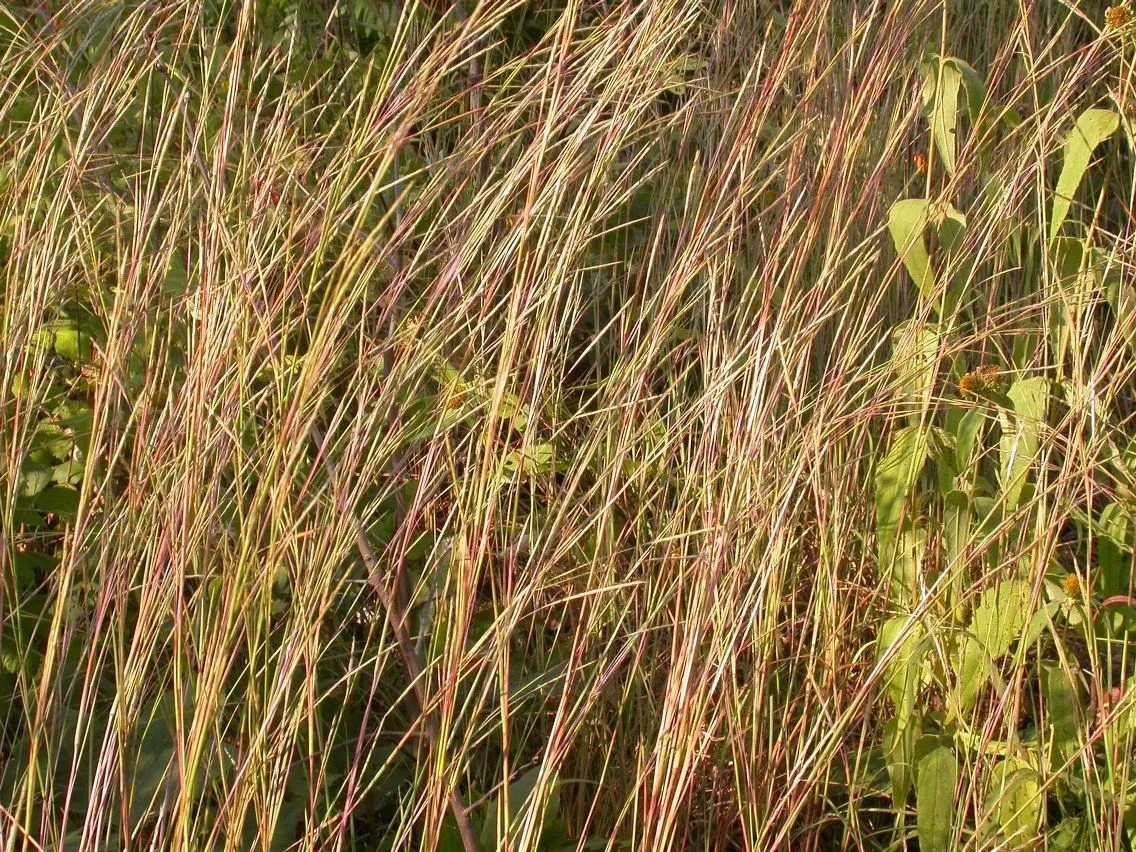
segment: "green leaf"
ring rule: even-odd
[[[1108,594],[1128,594],[1131,577],[1133,544],[1132,539],[1133,526],[1123,505],[1114,501],[1103,508],[1092,527],[1095,537],[1095,553],[1098,564],[1101,590]]]
[[[1079,748],[1081,720],[1081,709],[1074,681],[1065,667],[1056,663],[1042,662],[1040,675],[1045,721],[1056,755],[1061,762],[1068,760]]]
[[[920,732],[920,726],[917,718],[912,724],[900,725],[897,718],[893,717],[884,725],[883,740],[883,747],[891,789],[893,805],[896,810],[902,810],[912,787],[915,744]]]
[[[932,751],[920,760],[917,769],[916,799],[917,803],[917,830],[921,852],[946,852],[953,848],[953,831],[952,827],[958,771],[955,755],[950,748],[941,746]]]
[[[971,65],[956,57],[949,57],[944,61],[951,65],[959,72],[966,97],[964,104],[968,118],[971,123],[972,127],[977,127],[986,99],[986,91],[984,82],[979,74]]]
[[[893,436],[890,448],[875,472],[875,485],[878,551],[881,565],[889,568],[893,555],[893,547],[899,528],[904,502],[917,481],[928,454],[928,442],[926,432],[918,427],[910,426],[900,430]]]
[[[1108,301],[1116,317],[1121,318],[1133,316],[1136,312],[1136,287],[1126,276],[1121,279],[1111,282],[1107,292]],[[1136,357],[1136,325],[1122,322],[1116,324],[1124,338],[1132,354]]]
[[[166,778],[174,752],[172,730],[173,694],[167,691],[149,706],[149,715],[139,749],[137,761],[134,767],[130,815],[132,823],[136,826],[148,813]]]
[[[1053,623],[1053,619],[1058,616],[1065,605],[1063,601],[1050,601],[1033,614],[1024,632],[1022,639],[1022,648],[1031,647]]]
[[[439,834],[437,852],[464,852],[465,847],[459,830],[452,814],[447,812],[446,817],[442,824]]]
[[[995,660],[1007,653],[1028,623],[1031,614],[1029,608],[1032,595],[1030,585],[1021,580],[1007,580],[985,590],[973,614],[969,632],[980,643],[991,659]]]
[[[996,824],[1001,840],[1013,848],[1022,848],[1035,837],[1040,823],[1044,804],[1041,781],[1036,771],[1016,760],[1003,760],[993,768],[986,800],[986,811]]]
[[[53,459],[61,461],[68,457],[75,443],[74,438],[61,426],[48,420],[43,420],[37,426],[30,445],[35,449],[42,449],[48,452]]]
[[[964,713],[972,708],[981,690],[996,673],[993,663],[1008,652],[1013,644],[1022,634],[1030,619],[1029,605],[1031,597],[1031,587],[1023,581],[1009,580],[984,591],[974,612],[955,658],[956,699],[959,705],[957,712]]]
[[[90,337],[80,331],[74,321],[65,321],[54,329],[54,348],[56,353],[62,357],[72,361],[84,361],[89,360],[91,352]]]
[[[971,637],[966,637],[962,642],[961,647],[955,659],[955,673],[956,685],[955,698],[959,706],[956,711],[960,715],[965,714],[973,707],[979,693],[991,676],[991,666],[989,657],[981,643]]]
[[[890,591],[892,601],[902,607],[911,607],[918,599],[920,584],[920,569],[928,538],[926,526],[919,523],[904,523],[894,542],[890,561],[884,564],[891,581]]]
[[[42,511],[62,517],[72,517],[77,511],[79,494],[75,489],[61,486],[53,486],[38,494],[35,499],[35,506]]]
[[[1083,112],[1065,140],[1063,162],[1054,197],[1050,221],[1049,242],[1053,242],[1067,216],[1073,199],[1089,165],[1093,152],[1100,143],[1114,134],[1119,126],[1119,116],[1115,111],[1091,108]]]
[[[24,497],[34,497],[38,495],[52,483],[52,473],[50,469],[39,465],[25,463],[20,475],[21,482],[19,492]]]
[[[909,407],[911,416],[917,420],[929,401],[934,383],[939,347],[939,333],[936,325],[909,320],[898,325],[892,334],[893,360],[898,376],[898,388],[903,402]]]
[[[1089,847],[1089,838],[1088,825],[1083,817],[1072,817],[1064,820],[1049,834],[1045,848],[1051,852],[1081,852]]]
[[[93,412],[91,406],[85,402],[74,400],[65,400],[59,404],[54,412],[59,426],[79,432],[89,432],[92,427],[93,419]]]
[[[901,729],[909,725],[913,716],[916,696],[922,673],[922,658],[926,651],[926,645],[922,642],[923,632],[922,626],[904,615],[887,620],[881,627],[878,638],[878,660],[882,660],[892,648],[896,648],[888,664],[884,681],[885,690],[895,707],[897,727]]]
[[[925,230],[931,228],[940,246],[948,250],[961,243],[967,225],[965,216],[950,204],[930,202],[926,199],[904,199],[893,204],[889,211],[888,227],[897,252],[921,295],[925,298],[930,298],[934,295],[936,278],[925,240]]]
[[[22,590],[32,585],[37,575],[49,575],[58,565],[58,559],[50,555],[32,550],[18,551],[13,554],[13,561],[15,572],[16,589]]]
[[[19,649],[14,640],[6,635],[0,635],[0,666],[6,672],[14,674],[19,672],[22,666],[22,659]]]
[[[524,774],[508,785],[507,799],[503,800],[500,793],[491,803],[481,830],[479,840],[482,846],[490,849],[501,848],[499,841],[503,840],[498,822],[500,813],[507,801],[510,826],[514,823],[520,815],[523,808],[532,798],[541,774],[540,767],[535,767]]]
[[[1002,414],[1002,434],[1000,440],[1000,461],[1001,483],[1007,511],[1012,511],[1020,501],[1029,468],[1033,462],[1038,449],[1041,426],[1045,422],[1049,399],[1049,382],[1041,376],[1017,381],[1012,385],[1007,394],[1013,406],[1013,417]]]
[[[928,221],[927,211],[928,203],[926,199],[907,199],[896,202],[890,209],[888,225],[896,250],[921,295],[929,298],[934,290],[934,276],[924,238],[923,233]]]
[[[981,429],[986,421],[986,414],[980,407],[975,406],[968,409],[959,421],[956,431],[956,466],[961,473],[966,471]]]
[[[943,535],[949,570],[954,572],[950,581],[949,602],[953,613],[958,606],[962,596],[963,575],[961,571],[965,549],[970,539],[971,516],[970,501],[966,493],[960,490],[952,490],[944,496],[944,524]]]
[[[76,486],[81,482],[84,471],[84,467],[83,463],[76,461],[65,461],[60,464],[52,467],[52,481],[59,485],[65,485]]]
[[[931,131],[944,166],[952,176],[957,169],[957,125],[959,88],[962,83],[962,73],[956,65],[938,56],[931,56],[921,64],[922,87],[921,94],[924,113],[931,123]]]

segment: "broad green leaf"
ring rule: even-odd
[[[77,486],[82,480],[84,469],[84,463],[76,461],[65,461],[60,464],[52,467],[52,481],[59,485]]]
[[[958,705],[957,712],[961,715],[969,711],[974,705],[979,693],[991,677],[991,665],[989,657],[981,643],[971,637],[965,637],[954,660],[956,687],[954,695]]]
[[[1093,152],[1100,143],[1114,134],[1119,126],[1119,116],[1115,111],[1091,108],[1081,114],[1065,141],[1062,167],[1054,196],[1050,221],[1049,242],[1053,242],[1067,216],[1073,199],[1089,165]]]
[[[504,840],[503,831],[499,824],[500,814],[504,809],[507,800],[509,824],[513,824],[520,815],[524,806],[532,799],[541,775],[540,766],[530,770],[509,784],[507,790],[507,799],[503,799],[504,791],[495,798],[488,808],[479,839],[483,847],[488,849],[501,848],[500,841]]]
[[[894,544],[899,528],[904,502],[918,479],[928,454],[928,442],[926,433],[922,428],[910,426],[900,430],[893,436],[889,450],[875,472],[875,486],[878,546],[881,565],[885,567],[890,566]]]
[[[1098,250],[1091,248],[1085,239],[1058,236],[1051,242],[1049,254],[1053,263],[1053,274],[1050,278],[1049,332],[1054,352],[1054,362],[1060,366],[1064,363],[1070,340],[1077,340],[1075,329],[1079,327],[1084,313],[1105,294],[1105,270],[1107,261]]]
[[[938,747],[920,760],[917,769],[916,795],[917,805],[917,830],[921,852],[946,852],[953,848],[953,821],[958,771],[955,755],[949,747]]]
[[[947,430],[931,425],[928,429],[928,453],[935,463],[938,476],[940,493],[944,493],[953,489],[959,472],[956,462],[956,443],[954,434]]]
[[[959,88],[962,82],[962,74],[957,66],[937,56],[932,56],[921,65],[922,88],[921,95],[924,112],[930,122],[932,134],[944,166],[952,176],[956,171],[958,139],[957,128]]]
[[[1129,279],[1122,278],[1109,286],[1107,293],[1108,300],[1116,317],[1121,318],[1130,317],[1136,315],[1136,288]],[[1118,324],[1131,353],[1136,357],[1136,325],[1122,322]]]
[[[0,665],[6,673],[16,673],[21,670],[22,660],[19,649],[14,640],[5,635],[0,635]]]
[[[919,718],[914,719],[912,723],[901,726],[897,718],[893,717],[884,726],[883,747],[895,810],[900,810],[904,807],[912,786],[915,755],[915,745],[920,732]]]
[[[934,295],[936,276],[933,269],[924,234],[929,228],[933,233],[939,246],[948,251],[962,242],[967,225],[965,216],[950,204],[930,202],[926,199],[904,199],[893,204],[889,211],[889,231],[896,249],[919,292],[925,299]]]
[[[1054,266],[1053,284],[1063,305],[1077,313],[1087,308],[1102,295],[1104,281],[1103,271],[1105,265],[1098,250],[1092,248],[1083,238],[1057,237],[1052,241],[1049,252]]]
[[[1033,614],[1023,634],[1021,644],[1022,648],[1031,647],[1053,623],[1053,619],[1058,616],[1065,604],[1061,601],[1050,601]]]
[[[986,812],[996,827],[1001,842],[1015,849],[1025,846],[1036,836],[1043,812],[1044,800],[1040,780],[1035,770],[1017,760],[1009,759],[998,763],[992,770],[986,801]]]
[[[38,465],[25,463],[20,475],[20,484],[19,493],[26,497],[34,497],[38,495],[52,483],[52,473],[51,469]]]
[[[971,65],[956,57],[950,57],[944,61],[952,66],[959,72],[966,97],[964,104],[968,118],[971,123],[972,127],[977,127],[986,99],[986,91],[984,82],[979,74]]]
[[[1041,377],[1017,380],[1006,393],[1013,406],[1013,416],[1002,415],[1002,433],[1000,441],[1000,461],[1001,483],[1007,512],[1013,510],[1020,501],[1029,468],[1038,450],[1041,425],[1045,422],[1049,399],[1049,381]]]
[[[993,663],[1008,652],[1015,641],[1019,638],[1030,619],[1029,605],[1031,594],[1029,584],[1010,579],[984,591],[967,627],[966,634],[954,659],[956,688],[955,697],[959,705],[958,712],[965,713],[972,708],[982,688],[997,674]]]
[[[1028,583],[1020,580],[1005,580],[984,591],[973,614],[969,632],[982,646],[991,659],[995,660],[1009,652],[1013,644],[1021,635],[1030,618],[1031,589]]]
[[[918,419],[929,402],[934,382],[939,346],[939,333],[936,325],[909,320],[898,325],[892,334],[893,360],[898,376],[898,386],[901,397],[912,417]]]
[[[74,438],[61,426],[48,420],[44,420],[39,423],[33,436],[31,447],[46,450],[52,458],[61,461],[67,458],[75,442]]]
[[[1045,722],[1057,759],[1063,763],[1079,748],[1081,720],[1080,701],[1072,678],[1064,666],[1056,663],[1042,662],[1040,676],[1045,716]]]
[[[56,353],[62,357],[72,361],[85,361],[89,359],[91,353],[90,338],[78,329],[74,323],[67,323],[57,327],[54,332],[54,348]]]
[[[922,658],[926,651],[926,645],[922,642],[923,632],[922,627],[918,622],[912,623],[910,617],[900,616],[887,620],[880,629],[878,640],[878,652],[877,659],[882,660],[888,652],[895,648],[885,674],[885,689],[896,710],[896,723],[898,728],[906,728],[911,722],[922,671]]]
[[[971,456],[982,428],[986,421],[986,414],[980,407],[976,406],[968,409],[959,422],[956,431],[956,466],[962,473],[967,470]]]
[[[17,551],[12,554],[16,588],[20,590],[27,588],[33,584],[37,575],[48,576],[58,566],[58,559],[52,556],[32,550]]]
[[[943,535],[947,559],[947,570],[952,572],[949,582],[947,600],[952,614],[956,620],[961,620],[962,616],[960,605],[962,601],[964,580],[963,567],[966,547],[970,540],[971,516],[970,502],[966,493],[960,490],[952,490],[944,496],[944,524]]]
[[[904,523],[893,544],[890,562],[885,563],[891,583],[890,589],[892,602],[904,608],[909,608],[917,602],[920,585],[920,568],[927,543],[927,531],[925,525],[918,523]]]
[[[39,493],[35,499],[36,508],[48,513],[64,517],[72,516],[77,512],[79,494],[75,489],[61,486],[52,486]]]
[[[60,404],[54,412],[58,425],[64,428],[73,430],[77,439],[90,433],[93,423],[93,411],[87,403],[78,401],[68,400]]]
[[[992,740],[982,733],[975,731],[960,728],[955,730],[953,739],[955,744],[976,754],[994,757],[1007,757],[1014,754],[1017,746],[1003,740]]]
[[[1081,852],[1089,847],[1089,836],[1088,825],[1083,817],[1071,817],[1064,820],[1047,836],[1045,848],[1050,852]]]
[[[1133,526],[1125,508],[1121,503],[1113,502],[1103,508],[1092,527],[1095,538],[1094,544],[1100,575],[1101,590],[1108,594],[1128,594],[1131,576],[1133,544]]]
[[[930,297],[934,290],[934,274],[930,264],[930,259],[924,238],[924,231],[928,222],[928,201],[924,199],[906,199],[897,202],[890,208],[888,225],[896,250],[899,255],[919,292],[925,297]]]

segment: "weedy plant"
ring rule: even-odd
[[[990,298],[975,292],[986,258],[968,237],[968,220],[950,201],[957,190],[960,113],[969,119],[969,141],[982,165],[997,156],[1003,133],[1021,130],[1022,119],[1008,109],[997,117],[978,73],[959,58],[929,56],[922,65],[922,100],[930,131],[930,156],[940,162],[947,183],[938,196],[898,201],[891,209],[888,229],[919,296],[919,309],[935,320],[913,319],[898,326],[892,337],[900,413],[909,423],[893,433],[874,473],[878,562],[887,574],[892,615],[881,627],[878,642],[887,711],[882,750],[901,834],[906,828],[906,801],[915,793],[915,831],[921,851],[965,845],[1083,849],[1102,841],[1112,825],[1136,832],[1136,790],[1128,771],[1135,734],[1132,722],[1132,535],[1136,442],[1131,429],[1131,398],[1101,392],[1094,371],[1119,369],[1130,379],[1133,295],[1124,242],[1101,229],[1099,219],[1114,184],[1099,182],[1095,222],[1070,217],[1094,155],[1121,132],[1131,151],[1132,129],[1119,104],[1080,112],[1057,154],[1055,187],[1036,190],[1040,218],[1004,222],[1008,266],[1021,276],[1017,296],[1038,305],[1038,322],[983,336],[988,362],[967,370],[963,365],[986,354],[960,352],[953,357],[955,386],[942,388],[939,365],[962,331],[1001,306],[1006,292],[994,279]],[[1007,190],[996,178],[975,188],[988,199]],[[1115,11],[1108,16],[1112,29],[1128,26]],[[1087,409],[1092,417],[1085,432],[1077,421]],[[1069,469],[1072,455],[1081,456],[1082,472]],[[1079,496],[1065,490],[1075,474]],[[1112,169],[1128,156],[1114,151]]]
[[[15,849],[511,850],[1117,848],[1133,844],[1133,445],[1132,19],[1130,10],[1051,3],[523,0],[65,0],[0,6],[0,846]]]

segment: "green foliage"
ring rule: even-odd
[[[1033,290],[1047,299],[1053,374],[1019,372],[1006,386],[1000,376],[1014,373],[995,364],[956,372],[957,399],[936,397],[939,354],[966,325],[972,280],[958,272],[978,268],[960,256],[967,219],[951,205],[929,199],[903,199],[891,207],[888,224],[892,241],[920,297],[934,301],[941,323],[933,326],[911,319],[895,328],[891,355],[897,371],[896,404],[914,411],[914,423],[895,432],[875,467],[876,537],[881,575],[891,582],[893,614],[879,629],[877,642],[884,665],[881,686],[890,714],[881,736],[898,826],[914,782],[920,849],[952,849],[960,831],[983,847],[1032,848],[1055,813],[1066,814],[1046,836],[1055,848],[1073,848],[1086,837],[1081,813],[1108,797],[1101,779],[1116,769],[1110,758],[1086,748],[1085,731],[1091,709],[1082,684],[1066,660],[1103,645],[1128,656],[1133,651],[1124,617],[1096,618],[1082,605],[1078,575],[1014,556],[1045,516],[1041,496],[1052,488],[1046,477],[1054,435],[1072,403],[1066,363],[1103,292],[1116,309],[1118,288],[1107,256],[1086,237],[1060,236],[1096,148],[1116,133],[1120,120],[1115,110],[1089,109],[1079,117],[1064,146],[1061,169],[1052,197],[1047,240],[1023,224],[1014,257],[1042,256],[1051,263],[1050,285]],[[957,60],[929,57],[921,67],[924,107],[931,139],[949,176],[961,177],[958,136],[959,91],[965,89],[968,116],[974,125],[987,107],[985,90],[973,69]],[[1133,580],[1129,495],[1092,511],[1064,507],[1095,547],[1093,576],[1101,591],[1125,601]],[[993,740],[975,730],[994,697],[1011,689],[1011,678],[1022,678],[1040,698],[1041,715],[1029,726]],[[959,764],[974,768],[974,823],[968,827],[959,784]],[[941,550],[935,550],[930,530],[940,530]],[[977,151],[976,162],[989,164],[989,152]]]
[[[953,751],[947,747],[939,747],[925,755],[917,764],[917,820],[920,849],[935,852],[945,852],[953,847],[956,788],[958,783],[958,765]]]
[[[1050,215],[1049,242],[1053,243],[1068,215],[1072,202],[1089,166],[1093,153],[1100,144],[1114,134],[1119,126],[1120,120],[1116,111],[1092,108],[1084,111],[1077,119],[1075,126],[1069,133],[1064,143],[1062,165],[1054,193]]]
[[[905,848],[1117,848],[1136,843],[1133,552],[1136,518],[1131,246],[1130,26],[1091,27],[1084,10],[1051,4],[959,10],[739,4],[157,0],[151,3],[10,3],[0,8],[0,336],[0,443],[0,825],[7,844],[32,848],[438,849]]]

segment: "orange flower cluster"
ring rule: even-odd
[[[983,365],[965,374],[959,379],[958,386],[959,391],[965,395],[973,395],[983,391],[998,390],[1002,385],[999,368],[995,365]]]
[[[1105,11],[1105,23],[1109,29],[1118,30],[1122,30],[1127,28],[1132,24],[1136,17],[1128,3],[1110,7]]]

